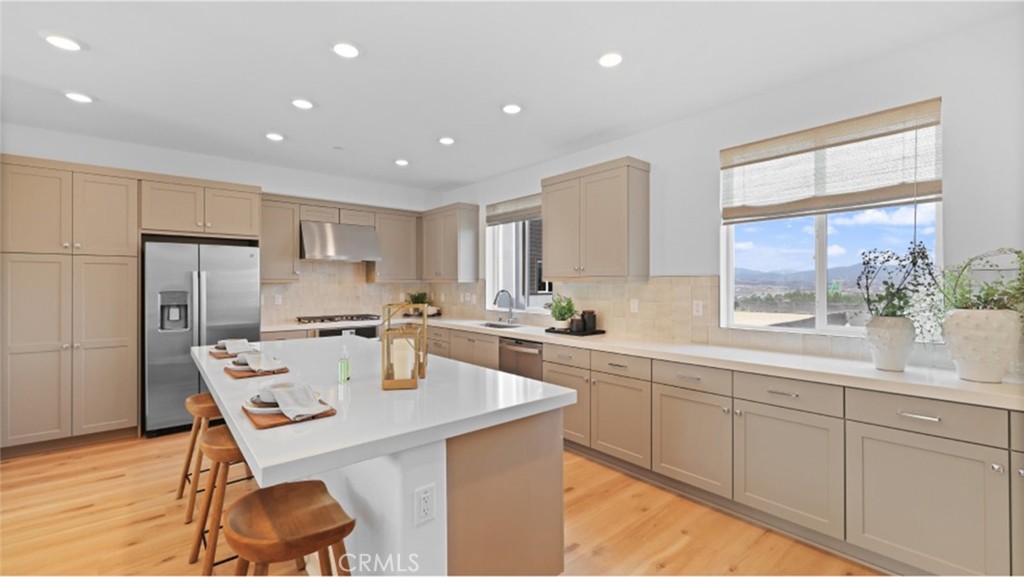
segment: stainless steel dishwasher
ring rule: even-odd
[[[542,380],[543,374],[543,367],[542,358],[543,344],[541,343],[510,338],[501,338],[499,344],[499,370],[537,380]]]

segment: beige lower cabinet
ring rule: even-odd
[[[1012,575],[1024,575],[1024,453],[1013,451],[1011,455],[1011,469],[1010,473],[1011,491],[1011,502],[1010,509],[1012,518],[1011,525],[1011,536],[1013,545],[1011,553],[1012,561]]]
[[[450,334],[449,353],[451,359],[487,368],[497,370],[499,365],[499,359],[498,338],[493,336],[464,331],[451,330]]]
[[[651,382],[593,371],[591,375],[591,447],[615,457],[645,468],[651,468]]]
[[[115,430],[138,425],[138,262],[136,258],[120,257],[76,256],[73,260],[73,391],[72,434],[79,435]]]
[[[736,501],[835,538],[842,539],[844,535],[844,432],[842,419],[736,399],[734,405],[734,497]]]
[[[847,422],[848,476],[847,480],[848,542],[930,572],[941,574],[1008,574],[1010,569],[1009,452],[1005,450],[856,422]]]
[[[543,381],[549,383],[561,386],[575,390],[577,394],[576,404],[563,408],[563,438],[589,447],[591,443],[591,399],[590,370],[548,362],[543,362]]]
[[[289,330],[287,331],[282,331],[262,332],[260,337],[262,341],[276,341],[285,340],[302,339],[310,337],[309,331],[303,330]]]
[[[298,282],[300,276],[298,269],[300,232],[299,228],[300,218],[300,205],[291,203],[266,200],[262,202],[261,213],[260,262],[260,274],[261,282]]]
[[[72,431],[72,257],[60,255],[4,254],[2,258],[3,277],[2,298],[2,372],[0,380],[0,406],[2,410],[0,421],[0,444],[5,447],[68,437]]]
[[[733,433],[732,398],[658,384],[654,384],[652,394],[652,470],[707,491],[729,498],[733,497]]]
[[[443,357],[450,357],[450,346],[448,342],[440,340],[427,338],[427,348],[428,354]]]

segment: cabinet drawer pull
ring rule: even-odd
[[[568,359],[572,359],[573,357],[573,355],[564,353],[560,353],[557,355],[559,358]]]
[[[770,394],[785,396],[792,398],[799,398],[799,393],[795,393],[768,388],[767,391]]]
[[[626,369],[628,369],[628,366],[624,364],[617,363],[613,363],[609,362],[608,365],[615,368]]]
[[[683,374],[676,374],[676,378],[686,381],[693,382],[701,382],[702,379],[698,376],[691,376]]]
[[[994,463],[992,464],[991,465],[991,469],[995,472],[999,474],[1003,474],[1005,471],[1004,466],[1000,464]]]
[[[897,413],[899,416],[936,423],[941,421],[941,417],[935,417],[927,415],[924,415],[898,410]]]

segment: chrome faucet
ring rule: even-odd
[[[497,306],[501,296],[504,294],[508,297],[508,317],[506,322],[509,324],[513,324],[517,320],[513,312],[513,308],[515,300],[509,291],[505,289],[500,289],[497,293],[493,302],[494,305]]]

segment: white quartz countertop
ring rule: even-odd
[[[377,326],[381,324],[381,320],[368,320],[366,321],[347,321],[327,322],[301,323],[294,321],[264,324],[261,325],[261,332],[279,332],[301,330],[328,329],[346,329]]]
[[[908,367],[903,374],[879,371],[869,362],[707,345],[688,345],[618,337],[611,335],[569,336],[546,333],[543,327],[523,326],[507,329],[496,329],[483,326],[484,320],[430,320],[431,326],[468,331],[621,354],[823,383],[855,388],[972,404],[1020,411],[1024,411],[1024,381],[1008,378],[1005,382],[996,384],[978,383],[960,380],[954,371],[919,367]]]
[[[280,358],[290,368],[290,373],[235,380],[222,370],[232,361],[216,359],[209,355],[210,347],[192,347],[192,355],[260,486],[265,486],[300,478],[568,406],[576,402],[576,391],[526,378],[433,356],[429,360],[426,379],[421,379],[417,389],[389,391],[381,390],[380,342],[353,336],[264,342],[259,344],[262,351]],[[242,410],[242,404],[267,385],[282,382],[307,383],[339,412],[335,416],[262,430],[256,429]],[[342,345],[347,346],[351,359],[351,380],[343,385],[337,382],[337,365]]]

